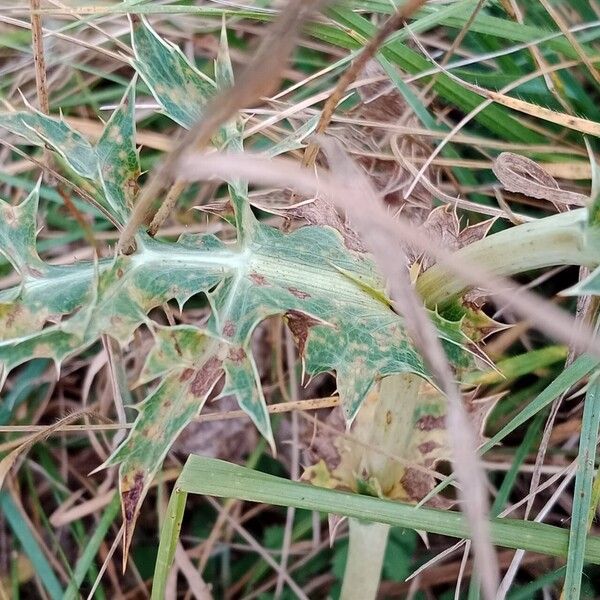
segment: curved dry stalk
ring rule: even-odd
[[[574,192],[560,189],[557,183],[551,175],[536,162],[528,158],[509,152],[503,152],[493,161],[492,170],[505,189],[511,192],[521,193],[534,198],[547,200],[556,205],[565,205],[586,206],[589,200],[588,196]]]

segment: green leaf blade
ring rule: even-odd
[[[191,128],[200,118],[206,102],[215,92],[215,83],[191,64],[178,47],[162,39],[142,16],[139,20],[137,16],[132,22],[132,44],[135,54],[132,64],[144,81],[161,107],[169,117],[185,128]]]

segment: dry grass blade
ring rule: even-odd
[[[566,204],[581,206],[586,206],[589,198],[582,194],[561,189],[551,175],[535,161],[509,152],[502,152],[494,162],[492,169],[498,179],[508,191],[520,193],[536,198],[548,200],[559,205]]]
[[[55,432],[66,433],[77,433],[91,431],[103,431],[127,429],[132,427],[131,423],[123,424],[112,423],[108,421],[101,425],[70,425],[66,422],[61,421],[58,425],[28,425],[0,426],[0,433],[41,433],[47,435]],[[339,395],[321,398],[299,400],[269,405],[267,411],[271,414],[281,414],[293,411],[311,411],[335,407],[340,405]],[[202,423],[242,418],[249,418],[247,413],[242,410],[232,410],[228,411],[209,413],[199,415],[193,420],[198,423]],[[19,445],[27,440],[17,440],[13,442],[9,442],[0,446],[0,452],[4,452],[15,444]]]
[[[575,125],[579,124],[584,129],[592,127],[597,130],[596,136],[600,131],[600,124],[560,113],[506,96],[506,92],[516,88],[547,73],[552,73],[559,70],[569,68],[579,64],[576,60],[549,66],[543,70],[539,70],[521,77],[502,88],[500,92],[492,92],[458,78],[448,70],[440,66],[440,70],[453,80],[466,88],[479,94],[486,99],[460,120],[436,147],[422,166],[414,180],[404,193],[405,198],[409,197],[422,176],[449,141],[469,122],[486,108],[496,102],[517,110],[517,105],[528,115],[554,122],[570,128],[577,129]],[[435,62],[429,55],[430,61]],[[506,98],[506,103],[502,101]]]
[[[53,425],[46,428],[42,431],[32,434],[22,441],[20,445],[4,457],[0,462],[0,489],[1,489],[5,479],[10,470],[20,456],[31,448],[36,443],[43,440],[48,436],[74,421],[84,416],[97,419],[104,422],[106,419],[100,415],[92,411],[80,410],[69,415],[59,420]]]
[[[197,600],[212,600],[213,598],[209,587],[203,580],[201,575],[187,554],[181,543],[178,542],[175,555],[175,563],[188,582],[190,593]]]
[[[129,251],[133,238],[138,227],[152,217],[151,210],[152,204],[165,184],[172,181],[173,169],[185,151],[203,149],[219,126],[229,120],[242,108],[250,106],[262,97],[271,93],[276,87],[296,44],[301,27],[313,12],[319,10],[328,0],[306,0],[300,3],[290,1],[266,34],[255,54],[244,70],[236,79],[235,85],[230,89],[224,90],[211,100],[205,110],[204,117],[196,126],[189,130],[160,166],[155,169],[150,179],[141,192],[130,218],[119,239],[116,251]],[[157,231],[162,223],[154,219],[153,230]],[[171,193],[171,203],[175,203],[177,195]],[[161,211],[161,219],[167,218],[167,211]],[[177,191],[181,192],[180,184],[176,183]]]
[[[492,91],[467,82],[453,75],[453,79],[465,87],[497,103],[532,117],[539,118],[563,127],[586,134],[592,135],[596,137],[600,137],[600,123],[586,119],[562,113],[515,98],[506,95],[505,93]],[[551,66],[548,70],[554,70],[555,66]],[[568,66],[573,66],[570,62]]]

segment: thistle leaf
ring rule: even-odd
[[[161,328],[156,335],[156,344],[148,357],[142,380],[146,380],[157,375],[164,376],[153,392],[138,406],[139,414],[129,435],[103,466],[119,464],[119,477],[125,533],[124,537],[125,561],[141,505],[154,476],[159,470],[170,447],[181,431],[202,408],[210,392],[223,374],[224,345],[198,329],[190,327]]]
[[[29,195],[20,205],[14,206],[0,199],[0,251],[21,274],[27,273],[30,269],[38,266],[41,262],[36,249],[36,240],[37,230],[36,222],[39,199],[39,182]]]
[[[202,115],[202,108],[206,105],[207,99],[215,93],[216,87],[214,82],[190,63],[177,46],[161,38],[143,17],[131,17],[132,25],[132,46],[134,51],[133,66],[144,81],[157,101],[169,117],[185,128],[189,128],[199,120]]]
[[[31,111],[7,112],[0,113],[0,126],[23,138],[30,144],[40,146],[47,146],[56,152],[74,172],[82,177],[93,180],[96,176],[96,154],[91,144],[78,132],[71,127],[60,118],[50,117],[32,108]]]
[[[125,222],[132,206],[133,200],[137,190],[137,180],[140,174],[139,159],[135,144],[135,120],[134,116],[135,100],[135,79],[130,85],[119,106],[108,121],[96,147],[100,181],[105,195],[106,202],[110,207],[112,214],[118,217],[121,223]]]
[[[60,118],[50,117],[37,111],[25,112],[0,113],[0,126],[24,138],[28,143],[47,147],[53,150],[75,174],[91,182],[92,191],[100,205],[104,208],[120,223],[125,223],[137,188],[136,181],[140,173],[138,154],[135,147],[134,92],[135,80],[126,91],[124,97],[106,125],[97,145],[93,147],[83,136]]]

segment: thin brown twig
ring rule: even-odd
[[[377,31],[373,38],[366,44],[355,60],[339,79],[333,91],[325,103],[315,131],[316,134],[323,134],[326,130],[341,99],[349,86],[357,80],[367,64],[375,55],[380,47],[392,33],[402,27],[407,18],[411,16],[427,0],[407,0]],[[312,166],[317,158],[320,148],[319,144],[314,139],[308,145],[305,151],[302,163],[305,167]]]
[[[34,433],[51,429],[62,432],[78,432],[92,430],[115,430],[132,428],[133,424],[106,423],[98,425],[67,425],[57,428],[51,425],[24,425],[0,426],[0,433]],[[337,395],[329,397],[293,401],[267,406],[268,414],[280,414],[292,411],[311,411],[334,407],[340,405],[340,399]],[[249,418],[247,413],[242,410],[231,410],[231,411],[202,414],[195,418],[195,422],[200,423],[241,418]]]
[[[35,68],[36,87],[39,106],[40,110],[45,114],[49,114],[49,104],[46,75],[46,69],[43,40],[41,16],[39,12],[41,0],[30,0],[31,14],[32,45]]]
[[[171,187],[159,209],[154,216],[148,228],[147,232],[150,236],[154,237],[164,222],[175,206],[179,198],[185,189],[187,183],[180,181],[176,181]]]

